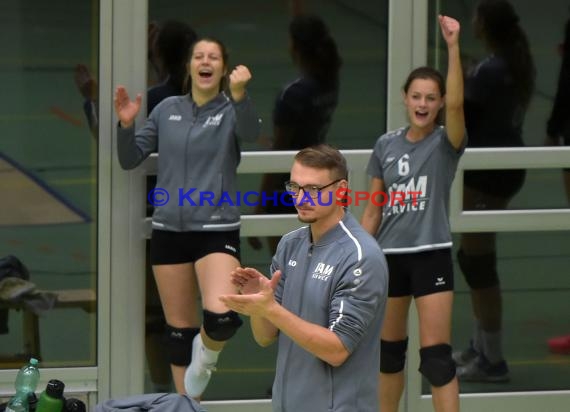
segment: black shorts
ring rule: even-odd
[[[174,264],[185,263],[192,263],[209,254],[214,253],[226,253],[240,260],[240,231],[202,232],[198,231],[186,232],[177,232],[157,230],[153,230],[150,242],[150,261],[152,265]]]
[[[526,170],[522,169],[508,169],[504,170],[468,170],[464,172],[464,183],[467,187],[478,190],[480,192],[504,199],[509,199],[519,192],[524,183],[526,175]]]
[[[389,284],[388,297],[401,297],[413,295],[415,298],[444,291],[452,291],[454,287],[453,267],[451,255],[451,249],[439,249],[422,252],[399,254],[386,254],[389,272]]]

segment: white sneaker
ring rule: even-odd
[[[184,386],[188,396],[195,398],[199,398],[205,390],[211,377],[212,372],[216,370],[215,363],[211,364],[204,364],[201,355],[204,348],[200,333],[193,338],[192,349],[192,353],[191,362],[185,372],[184,381]]]

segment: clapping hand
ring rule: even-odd
[[[272,278],[268,279],[255,269],[251,268],[237,268],[231,272],[232,282],[238,289],[240,295],[224,295],[220,297],[220,300],[225,303],[228,308],[242,314],[250,316],[254,315],[263,316],[271,305],[275,304],[274,293],[282,274],[279,270],[274,273]]]

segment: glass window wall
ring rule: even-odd
[[[0,64],[3,82],[0,109],[0,126],[3,132],[0,142],[0,257],[1,261],[0,278],[0,369],[18,368],[31,356],[39,358],[41,367],[96,366],[97,198],[97,140],[90,130],[85,113],[94,110],[97,94],[99,12],[97,1],[11,1],[3,2],[0,31],[4,43]]]

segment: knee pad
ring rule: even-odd
[[[166,324],[165,329],[166,346],[168,349],[168,355],[171,364],[179,366],[187,366],[191,363],[192,346],[192,342],[195,336],[199,333],[200,329],[198,328],[176,328]]]
[[[405,365],[407,347],[408,345],[408,337],[404,340],[398,341],[389,341],[381,340],[380,372],[385,373],[397,373],[403,370]]]
[[[229,311],[221,314],[208,311],[209,310],[203,310],[203,325],[206,335],[214,341],[228,341],[236,332],[242,326],[243,322],[237,313],[233,311]]]
[[[452,347],[448,344],[439,344],[420,349],[420,357],[421,361],[419,370],[421,374],[425,376],[432,386],[438,387],[443,386],[450,382],[456,376],[456,365],[452,357]]]
[[[496,254],[492,253],[481,255],[466,255],[463,250],[459,250],[457,255],[459,266],[467,283],[471,289],[483,289],[498,286],[499,282],[498,274],[496,268]]]

